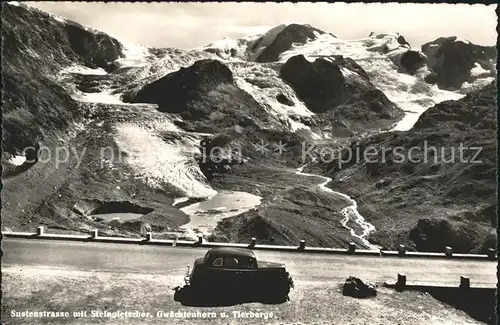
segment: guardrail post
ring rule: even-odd
[[[99,230],[95,229],[91,231],[91,238],[97,238],[98,236],[98,231]]]
[[[37,236],[42,236],[44,233],[44,226],[38,226],[37,229],[37,233],[36,231]]]
[[[460,279],[460,288],[463,289],[469,289],[470,287],[470,279],[467,277],[461,276]]]
[[[305,248],[305,240],[300,240],[299,247],[298,249],[300,250],[304,250]]]
[[[355,252],[356,248],[356,244],[352,242],[349,245],[348,252],[349,254],[353,254]]]
[[[406,252],[406,246],[404,245],[399,245],[398,252],[399,256],[405,256]]]
[[[255,247],[256,243],[256,238],[254,237],[251,238],[251,243],[249,245],[250,249],[251,248]]]
[[[489,248],[487,254],[489,259],[490,259],[494,260],[496,256],[496,250],[492,248]]]
[[[453,250],[450,246],[446,246],[445,249],[445,256],[448,257],[452,257],[453,255]]]
[[[173,240],[172,246],[174,246],[174,248],[177,244],[178,237],[176,234]]]
[[[152,234],[151,232],[147,232],[146,235],[146,241],[151,241],[152,239]]]
[[[200,244],[201,245],[203,241],[203,237],[200,233],[200,235],[198,235],[198,239],[197,244]]]
[[[396,288],[400,290],[404,290],[406,286],[406,275],[404,274],[398,273],[397,278]]]

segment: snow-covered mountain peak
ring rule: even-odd
[[[372,83],[379,89],[392,101],[399,105],[407,114],[403,120],[396,125],[395,130],[406,130],[410,128],[422,112],[426,109],[443,100],[460,98],[464,96],[453,92],[441,90],[434,86],[427,84],[423,78],[430,73],[424,65],[413,75],[408,74],[401,66],[402,57],[409,51],[408,45],[398,33],[372,34],[368,37],[352,40],[344,40],[325,33],[320,35],[314,40],[309,41],[305,44],[294,44],[291,49],[282,53],[279,57],[280,62],[284,63],[293,56],[302,55],[310,61],[320,58],[326,58],[340,55],[352,59],[362,67],[368,74]],[[352,71],[349,77],[353,77],[356,72]]]
[[[277,54],[288,49],[294,44],[304,44],[312,40],[325,33],[324,32],[307,24],[288,23],[278,25],[270,29],[264,33],[258,33],[239,38],[224,38],[203,46],[192,49],[192,51],[206,51],[214,54],[223,59],[238,59],[255,62],[270,62],[277,61]]]
[[[265,32],[240,38],[226,38],[186,51],[166,51],[162,57],[153,57],[146,47],[124,46],[125,58],[116,60],[125,65],[143,67],[134,71],[133,78],[137,80],[137,75],[146,78],[137,85],[145,84],[146,80],[153,81],[177,68],[186,66],[200,59],[210,58],[219,60],[229,66],[234,75],[236,84],[250,94],[273,115],[283,120],[294,129],[309,128],[293,118],[314,115],[295,95],[288,85],[281,80],[276,66],[271,64],[282,64],[292,57],[298,55],[303,55],[310,63],[321,57],[327,60],[340,56],[351,59],[361,66],[368,75],[371,82],[389,98],[407,112],[406,116],[394,129],[405,130],[410,128],[422,112],[442,100],[462,98],[463,95],[439,89],[423,80],[431,73],[425,64],[428,56],[420,51],[414,50],[398,32],[372,33],[367,37],[351,40],[342,39],[308,25],[294,24],[281,24]],[[365,82],[363,76],[358,75],[357,71],[342,66],[341,70],[345,78]],[[289,106],[275,100],[279,95],[284,95],[296,104]],[[411,74],[407,71],[407,61],[415,66]],[[267,61],[272,66],[266,67]]]

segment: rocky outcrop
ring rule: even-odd
[[[432,129],[445,127],[448,128],[457,129],[457,131],[466,131],[470,129],[485,129],[495,131],[497,127],[496,114],[496,110],[492,108],[496,107],[496,98],[497,88],[495,83],[491,83],[487,87],[469,94],[459,101],[444,101],[430,108],[423,113],[413,127],[414,130]]]
[[[418,220],[417,224],[409,233],[409,239],[414,243],[417,250],[424,252],[444,252],[446,246],[452,247],[455,252],[461,253],[475,251],[481,247],[481,243],[488,235],[482,233],[483,229],[477,227],[473,221],[452,221],[440,218],[425,218]],[[479,249],[479,252],[485,253],[488,251]]]
[[[304,56],[300,55],[291,58],[281,67],[280,75],[295,91],[297,95],[306,105],[312,111],[316,113],[326,113],[330,115],[335,112],[335,119],[341,118],[350,121],[365,123],[382,119],[395,120],[402,116],[402,111],[371,83],[367,74],[356,62],[351,59],[340,56],[334,56],[326,58],[319,58],[312,62],[308,61]]]
[[[397,42],[402,45],[407,46],[409,48],[411,48],[411,46],[402,35],[399,35],[397,39]]]
[[[309,40],[314,40],[317,38],[315,34],[324,34],[324,32],[309,25],[290,24],[278,33],[270,44],[265,47],[256,60],[258,62],[274,62],[279,60],[279,55],[284,52],[291,49],[293,43],[304,44]],[[255,49],[262,45],[263,37],[253,44],[253,49]]]
[[[233,77],[232,73],[227,66],[216,60],[200,60],[190,66],[171,73],[163,77],[156,81],[146,85],[141,89],[131,101],[134,102],[153,103],[158,104],[161,111],[166,111],[175,113],[182,112],[187,104],[197,99],[201,96],[215,89],[221,84],[233,84]]]
[[[232,148],[231,143],[235,140],[237,141],[242,139],[245,130],[242,127],[236,126],[233,128],[228,129],[211,139],[205,139],[200,142],[200,147],[201,155],[198,163],[202,172],[207,178],[209,180],[213,179],[215,175],[223,173],[230,172],[232,165],[242,164],[245,160],[239,143]]]
[[[118,231],[136,234],[141,234],[143,237],[147,232],[152,232],[152,228],[150,224],[146,222],[139,220],[131,220],[123,221],[119,219],[112,219],[107,225],[111,228]]]
[[[317,59],[313,62],[309,62],[304,56],[299,55],[291,58],[283,65],[280,71],[281,78],[287,82],[295,91],[297,95],[307,106],[312,112],[324,112],[342,103],[346,100],[347,92],[346,87],[347,87],[345,79],[340,69],[340,66],[324,59]]]
[[[267,128],[284,129],[283,125],[266,111],[252,96],[235,85],[232,72],[226,65],[217,60],[206,59],[196,61],[193,65],[168,74],[161,78],[140,88],[136,94],[130,93],[123,97],[125,101],[141,103],[157,103],[159,112],[178,113],[183,118],[182,127],[187,130],[210,133],[220,132],[228,127],[238,125],[244,127],[251,126],[263,129]]]
[[[66,22],[65,27],[68,40],[72,50],[77,54],[82,64],[91,68],[95,68],[100,67],[108,71],[112,71],[114,66],[112,63],[123,55],[122,53],[123,49],[122,44],[114,38],[104,33],[96,31],[89,30],[77,23],[73,22]]]
[[[422,45],[422,51],[428,58],[428,63],[429,69],[435,74],[427,79],[428,82],[435,82],[440,88],[453,90],[460,89],[464,82],[473,80],[474,75],[471,75],[471,70],[478,64],[484,69],[489,70],[492,76],[496,76],[496,71],[493,65],[496,60],[497,54],[495,46],[482,46],[471,43],[467,41],[459,40],[455,37],[443,37]]]
[[[294,106],[294,102],[287,97],[287,96],[282,93],[281,93],[276,96],[276,100],[281,103],[288,106]]]
[[[424,55],[418,51],[410,50],[401,55],[399,59],[399,63],[406,73],[411,74],[413,75],[418,69],[425,65],[427,60],[426,59],[425,55]]]

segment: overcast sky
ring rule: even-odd
[[[390,4],[302,3],[297,4],[289,3],[120,3],[58,2],[28,2],[33,6],[105,32],[124,40],[149,46],[162,47],[193,48],[226,37],[236,37],[254,33],[259,33],[280,24],[293,22],[306,23],[345,39],[365,38],[371,32],[400,32],[413,47],[442,36],[457,36],[481,45],[494,45],[496,41],[496,27],[497,19],[494,5],[440,4]]]

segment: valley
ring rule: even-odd
[[[137,237],[151,231],[156,238],[196,239],[199,234],[209,241],[247,242],[254,236],[260,244],[295,245],[304,238],[309,246],[344,247],[353,242],[363,249],[393,249],[403,243],[412,250],[439,251],[450,244],[460,252],[482,252],[495,245],[496,209],[496,50],[446,37],[419,49],[410,49],[398,33],[375,34],[358,40],[344,40],[308,25],[281,25],[264,34],[240,39],[227,39],[194,49],[155,48],[127,43],[108,35],[24,5],[2,4],[4,44],[8,57],[4,62],[4,131],[2,161],[2,231],[25,231],[44,224],[50,232],[77,233],[98,229],[103,235]],[[461,162],[395,162],[395,156],[373,163],[358,155],[342,161],[354,148],[421,147],[425,141],[440,147],[464,145],[483,148],[478,165]],[[448,79],[450,56],[464,54],[469,60],[457,75],[458,85]],[[84,35],[85,44],[75,44],[74,35]],[[318,147],[306,155],[303,148]],[[42,146],[50,157],[40,155]]]

